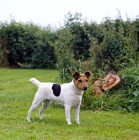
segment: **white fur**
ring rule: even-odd
[[[54,101],[59,104],[63,105],[65,108],[65,112],[66,120],[69,125],[71,124],[70,117],[70,108],[73,107],[75,108],[74,115],[75,113],[75,120],[79,125],[79,114],[80,108],[82,97],[84,91],[80,89],[75,86],[73,81],[69,83],[62,84],[61,87],[61,92],[59,96],[58,97],[53,94],[52,85],[55,83],[42,83],[36,79],[35,78],[31,78],[30,81],[38,87],[38,89],[35,95],[34,99],[30,108],[28,112],[27,119],[30,123],[30,116],[33,111],[37,108],[40,103],[42,103],[42,107],[41,107],[39,112],[40,116],[40,119],[44,118],[42,116],[44,110],[50,105],[50,101]]]

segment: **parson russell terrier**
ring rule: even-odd
[[[86,89],[87,91],[88,84],[88,80],[90,76],[90,72],[85,72],[84,74],[80,74],[77,72],[75,72],[71,75],[73,75],[73,80],[69,83],[65,83],[61,85],[53,83],[48,82],[44,82],[42,83],[36,79],[35,78],[31,78],[30,81],[38,87],[38,89],[35,95],[34,99],[30,108],[28,111],[27,119],[29,123],[30,121],[31,123],[30,117],[31,113],[38,107],[41,102],[42,104],[42,106],[39,111],[40,119],[44,118],[43,117],[43,111],[49,106],[51,101],[55,101],[55,102],[64,106],[65,108],[65,112],[66,120],[69,126],[71,124],[70,117],[70,108],[73,107],[74,107],[75,111],[74,112],[75,116],[75,120],[78,125],[79,123],[79,115],[80,107],[82,99],[83,93]]]

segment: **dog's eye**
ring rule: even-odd
[[[79,83],[83,82],[81,81],[83,80],[78,80]]]
[[[88,80],[85,81],[88,82]]]

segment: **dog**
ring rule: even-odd
[[[65,83],[61,85],[55,83],[45,82],[41,82],[34,78],[31,78],[30,81],[38,87],[38,89],[34,97],[34,99],[30,108],[28,111],[27,120],[29,122],[31,122],[30,117],[32,112],[38,107],[41,102],[42,104],[42,106],[39,111],[40,119],[44,118],[43,117],[43,111],[49,106],[51,101],[54,101],[59,104],[64,106],[65,110],[65,115],[67,124],[69,125],[71,124],[70,117],[70,108],[73,107],[74,107],[75,120],[78,125],[79,123],[79,115],[80,107],[82,99],[83,94],[86,89],[87,91],[89,78],[90,76],[90,72],[86,72],[83,74],[78,73],[80,72],[75,72],[71,75],[73,76],[73,80],[69,83]]]

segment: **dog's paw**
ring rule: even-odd
[[[66,122],[68,123],[66,124],[71,125],[71,121],[70,120]]]
[[[31,120],[27,118],[27,121],[30,122],[31,122]]]
[[[43,118],[44,117],[40,116],[40,120],[43,120]]]
[[[78,121],[75,122],[78,124],[80,124],[80,122]]]
[[[68,125],[71,125],[73,123],[69,122],[68,121]]]

